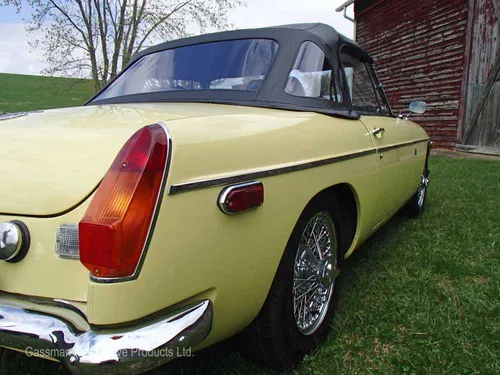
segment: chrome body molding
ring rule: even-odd
[[[189,191],[196,190],[245,182],[251,180],[269,177],[327,165],[370,155],[382,153],[390,150],[408,146],[424,142],[429,142],[429,139],[422,139],[390,146],[361,151],[350,154],[333,157],[279,168],[265,170],[218,178],[207,180],[202,180],[170,185],[168,193],[172,195]]]
[[[36,355],[48,356],[65,364],[73,374],[95,374],[99,373],[114,374],[134,374],[143,372],[190,352],[185,351],[200,344],[210,334],[213,317],[213,309],[211,301],[204,300],[172,313],[166,317],[146,325],[142,324],[136,328],[122,329],[91,330],[82,332],[74,328],[72,324],[60,318],[16,307],[0,305],[0,345]]]
[[[262,182],[258,181],[252,181],[250,182],[233,185],[223,189],[219,195],[217,202],[219,209],[224,213],[228,215],[234,215],[235,213],[228,210],[226,203],[226,201],[228,194],[232,192],[234,190],[240,188],[248,187],[256,185],[262,185]],[[262,206],[262,202],[258,207]],[[257,207],[252,207],[255,208]]]
[[[429,140],[430,139],[426,138],[424,139],[423,139],[407,142],[402,143],[390,146],[388,146],[380,148],[377,149],[378,152],[386,152],[391,150],[409,146],[420,143],[427,142],[428,144]]]
[[[160,190],[158,195],[152,220],[149,228],[147,237],[137,266],[132,276],[116,278],[114,277],[107,278],[101,277],[97,277],[91,274],[90,279],[95,282],[102,283],[106,283],[123,282],[137,279],[144,262],[147,251],[152,238],[155,226],[165,189],[166,182],[170,168],[172,149],[172,138],[169,130],[165,123],[161,121],[150,125],[160,125],[164,130],[167,138],[168,146],[166,163],[162,178]]]
[[[232,176],[219,178],[208,180],[204,180],[171,185],[169,189],[169,194],[171,195],[188,191],[201,189],[210,187],[221,186],[243,182],[256,179],[274,176],[278,175],[326,165],[365,156],[375,154],[375,149],[371,149],[350,154],[299,164],[287,166],[279,168],[248,173]]]

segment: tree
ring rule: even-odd
[[[91,78],[97,90],[124,68],[136,52],[155,42],[188,36],[188,25],[197,25],[202,32],[207,28],[223,30],[229,27],[227,16],[228,11],[242,4],[245,0],[85,0],[3,0],[3,5],[16,7],[19,12],[23,6],[28,6],[32,11],[32,18],[27,21],[27,32],[40,36],[30,43],[33,49],[43,49],[48,68],[42,71],[43,74]]]

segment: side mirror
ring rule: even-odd
[[[426,108],[427,108],[426,102],[420,101],[413,101],[415,102],[411,102],[409,108],[410,112],[418,114],[422,114],[426,112]]]

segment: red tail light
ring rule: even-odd
[[[168,142],[165,130],[159,125],[151,125],[143,128],[135,133],[122,148],[98,188],[83,218],[79,224],[80,261],[97,277],[124,277],[133,275],[139,262],[154,215],[161,187],[168,155]]]

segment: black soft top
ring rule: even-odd
[[[229,31],[207,34],[165,42],[148,48],[134,55],[130,63],[132,63],[145,55],[160,51],[179,47],[212,42],[226,40],[260,38],[268,38],[277,40],[286,38],[290,38],[296,41],[300,45],[303,41],[313,39],[320,38],[326,46],[328,46],[332,52],[338,51],[342,46],[347,45],[358,51],[359,56],[364,62],[373,63],[372,57],[367,53],[354,41],[337,32],[333,27],[322,23],[303,23],[301,24],[292,24],[262,28],[252,29],[245,29]]]
[[[134,55],[124,71],[144,56],[165,50],[182,47],[219,41],[246,39],[271,39],[276,41],[279,46],[275,59],[263,85],[258,92],[253,92],[230,90],[194,90],[157,92],[136,94],[100,100],[93,100],[113,82],[112,81],[85,104],[90,105],[146,102],[200,102],[245,105],[272,108],[306,111],[312,111],[349,118],[360,118],[357,113],[349,109],[351,103],[339,103],[311,98],[293,96],[285,93],[284,88],[297,53],[302,43],[308,41],[316,43],[334,65],[333,69],[337,75],[342,76],[341,81],[345,81],[339,62],[339,51],[343,48],[347,48],[349,54],[371,64],[373,63],[373,58],[354,41],[337,32],[333,27],[320,23],[303,23],[253,29],[246,29],[212,33],[165,42],[148,48]],[[349,98],[346,85],[342,84],[344,97]]]

